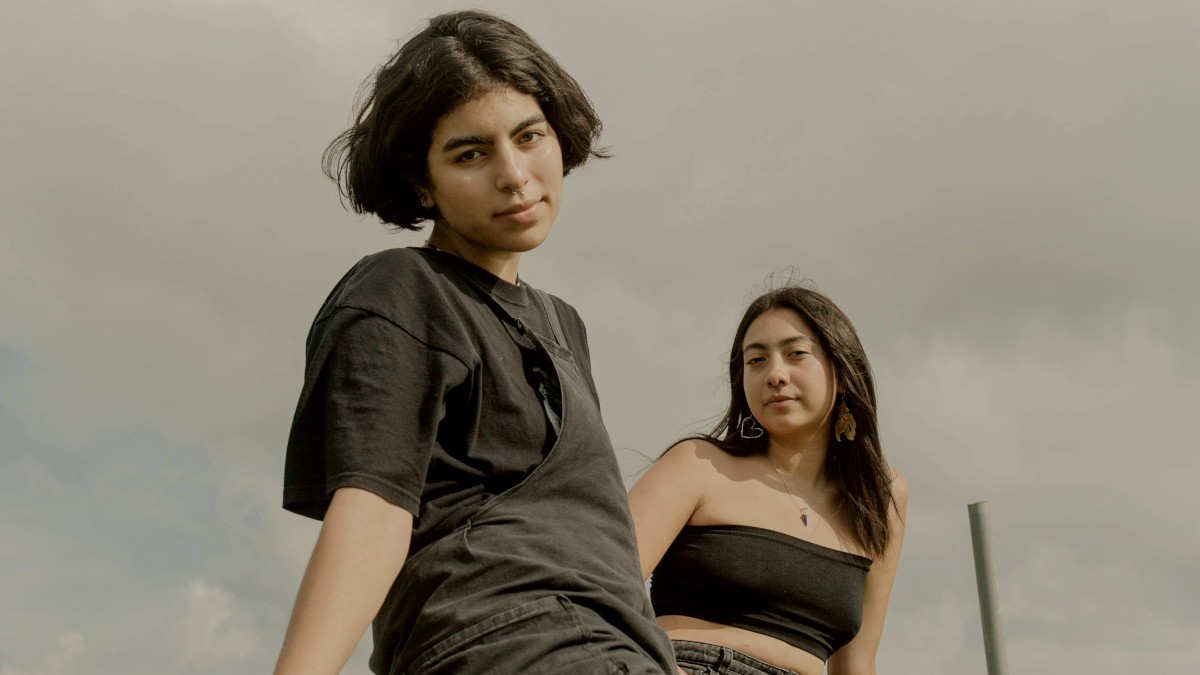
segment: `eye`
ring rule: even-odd
[[[536,130],[528,130],[519,136],[518,142],[523,144],[535,142],[544,136],[544,132]]]
[[[463,163],[470,162],[482,156],[482,152],[476,149],[471,149],[457,156],[455,160],[456,163]]]
[[[765,362],[765,358],[760,356],[754,356],[750,357],[747,357],[745,361],[745,365],[749,366],[758,364],[759,363]]]
[[[792,351],[789,355],[793,357],[801,357],[809,354],[809,352],[805,350],[801,349],[797,349]]]

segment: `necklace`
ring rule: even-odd
[[[791,490],[779,469],[767,453],[766,457],[783,485],[791,501],[800,513],[802,522],[806,528],[808,524],[808,513],[809,507],[806,505],[802,506],[798,503],[797,499]]]

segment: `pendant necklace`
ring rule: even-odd
[[[808,514],[809,506],[805,505],[801,506],[798,502],[780,471],[768,453],[766,457],[783,485],[793,504],[801,514],[801,521],[806,528],[808,524]]]

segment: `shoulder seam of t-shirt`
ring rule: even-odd
[[[581,352],[586,355],[590,364],[590,349],[588,343],[587,329],[586,324],[576,308],[566,301],[552,294],[547,294],[556,303],[560,318],[564,319],[562,325],[566,334],[568,344],[573,352]]]
[[[352,304],[340,304],[332,309],[325,320],[331,317],[336,313],[343,310],[348,310],[362,313],[382,321],[402,332],[430,350],[445,354],[461,364],[467,369],[471,370],[471,365],[462,357],[446,348],[432,344],[422,339],[400,324],[386,316],[371,309]]]

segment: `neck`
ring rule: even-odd
[[[793,484],[814,486],[823,480],[828,441],[828,430],[824,429],[808,436],[796,438],[781,438],[773,437],[769,439],[767,450],[768,456],[781,473],[785,474]]]
[[[443,252],[459,257],[487,271],[497,277],[512,284],[518,284],[518,271],[521,252],[501,251],[478,246],[454,234],[446,228],[439,228],[436,223],[426,243],[431,247]]]

